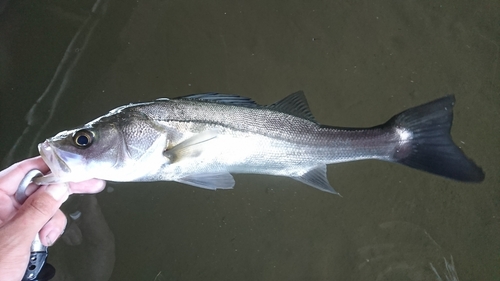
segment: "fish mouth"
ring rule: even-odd
[[[38,184],[48,184],[62,182],[63,175],[71,173],[71,169],[69,167],[57,153],[55,148],[52,146],[48,140],[38,145],[38,149],[41,156],[44,161],[51,170],[51,174],[44,175],[43,177],[35,178],[33,181]]]

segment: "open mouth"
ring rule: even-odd
[[[44,142],[39,144],[38,147],[40,155],[51,171],[51,173],[39,178],[34,179],[34,182],[38,184],[49,184],[59,182],[61,182],[64,174],[68,174],[72,171],[65,162],[60,158],[56,152],[54,147],[51,146],[48,140]]]

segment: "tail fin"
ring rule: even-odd
[[[404,146],[409,145],[411,147],[405,147],[406,152],[394,157],[394,161],[411,167],[456,180],[467,182],[479,182],[483,181],[485,176],[481,168],[475,164],[472,160],[468,159],[462,151],[452,141],[450,133],[453,117],[452,111],[455,100],[454,95],[450,95],[431,102],[409,109],[395,116],[385,124],[401,130],[401,129],[411,134],[411,141]]]

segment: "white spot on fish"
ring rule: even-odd
[[[412,139],[412,134],[409,130],[403,129],[398,128],[397,131],[398,135],[400,136],[400,140],[403,141],[408,141]]]

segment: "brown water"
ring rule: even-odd
[[[453,260],[459,280],[500,280],[500,189],[500,122],[500,57],[500,3],[496,1],[271,1],[191,1],[123,1],[113,0],[63,1],[1,0],[0,5],[0,126],[1,131],[0,150],[4,166],[37,153],[33,145],[62,130],[80,125],[122,104],[210,91],[239,94],[266,105],[298,90],[304,90],[317,120],[324,124],[355,127],[377,125],[402,110],[451,93],[457,96],[452,137],[485,171],[487,180],[478,185],[460,183],[388,163],[367,161],[329,166],[331,184],[343,197],[326,194],[287,178],[256,175],[237,175],[235,190],[213,192],[175,183],[108,183],[108,190],[96,196],[75,197],[64,207],[68,214],[78,210],[83,214],[67,229],[64,239],[51,248],[49,260],[57,269],[58,280],[438,280],[429,263],[444,277],[444,259]],[[42,95],[39,105],[33,109],[29,126],[23,118]]]

